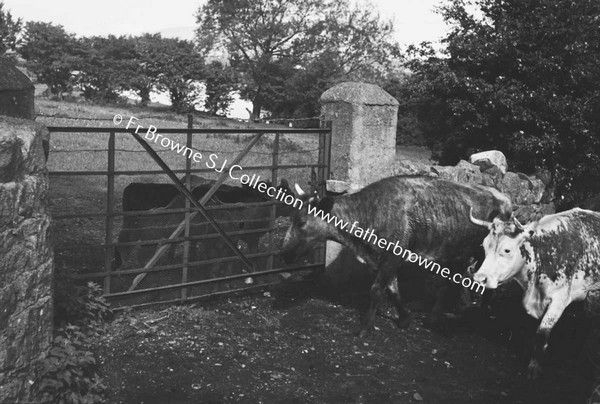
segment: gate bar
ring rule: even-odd
[[[228,175],[228,171],[223,170],[215,183],[207,193],[198,202],[193,195],[181,182],[168,166],[148,144],[133,130],[129,131],[134,137],[159,165],[170,178],[178,190],[199,210],[188,215],[190,221],[200,212],[222,237],[226,244],[240,259],[249,272],[254,272],[253,265],[242,253],[227,235],[207,212],[203,205],[207,202],[226,179]],[[144,268],[153,267],[172,245],[165,244],[158,248],[153,256],[146,264]],[[234,160],[231,165],[232,166],[238,163],[254,146],[264,133],[262,132],[256,134],[246,147]],[[169,239],[177,237],[184,230],[186,219],[174,230]],[[128,291],[132,291],[144,279],[145,275],[144,273],[137,276],[132,283]]]
[[[104,284],[103,293],[110,294],[111,281],[112,259],[113,261],[115,247],[108,244],[112,244],[114,225],[114,193],[115,177],[114,173],[115,169],[115,132],[110,132],[108,141],[107,194],[107,199],[105,226],[106,230],[105,239],[105,243],[107,246],[105,250],[105,270],[108,274],[104,277]]]

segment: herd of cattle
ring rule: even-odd
[[[402,327],[410,323],[410,313],[403,305],[398,286],[397,273],[408,264],[399,257],[314,216],[308,214],[307,207],[311,205],[349,223],[359,222],[362,228],[372,229],[379,237],[400,242],[404,248],[461,274],[475,261],[482,263],[472,278],[492,290],[514,278],[525,290],[523,304],[528,314],[541,320],[529,369],[531,377],[537,377],[540,361],[547,347],[549,334],[567,306],[574,301],[583,300],[590,307],[600,302],[600,212],[577,208],[547,216],[537,221],[522,225],[513,216],[513,207],[508,197],[495,189],[477,185],[467,185],[427,176],[395,176],[372,183],[356,193],[319,198],[315,193],[304,193],[298,186],[295,193],[284,180],[279,187],[304,201],[302,211],[280,204],[277,208],[277,216],[291,216],[291,222],[281,248],[283,262],[289,263],[311,252],[317,243],[332,240],[344,245],[373,271],[375,280],[371,287],[371,304],[362,319],[359,336],[365,336],[372,327],[375,314],[387,291],[398,313],[398,325]],[[175,226],[184,220],[184,212],[168,213],[172,209],[184,207],[185,200],[172,185],[133,183],[126,188],[123,197],[123,211],[161,210],[163,219],[157,221],[156,216],[125,216],[119,242],[141,241],[167,238]],[[251,252],[259,251],[258,239],[269,231],[271,206],[259,206],[222,211],[211,211],[227,232],[235,232],[241,229],[257,231],[236,237],[238,241],[244,241]],[[208,205],[234,205],[241,203],[270,201],[267,196],[251,188],[222,185]],[[121,267],[144,265],[156,248],[151,244],[149,248],[129,246],[119,252]],[[441,315],[443,301],[459,294],[460,288],[449,283],[441,290],[432,313],[434,321]],[[193,195],[200,200],[214,183],[194,176],[192,183]],[[209,234],[215,231],[206,223],[191,223],[191,234]],[[600,198],[589,202],[587,206],[600,210]]]

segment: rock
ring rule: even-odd
[[[501,152],[497,150],[491,150],[473,154],[469,157],[469,162],[476,165],[480,167],[482,171],[486,170],[491,167],[496,167],[501,170],[502,174],[506,174],[508,168],[507,161],[505,155]]]
[[[490,166],[490,167],[484,170],[482,168],[483,185],[495,188],[499,190],[501,189],[502,180],[504,176],[502,172],[499,167],[494,166]]]
[[[474,184],[481,185],[484,181],[483,176],[478,166],[471,164],[464,160],[462,160],[455,166],[432,166],[432,171],[441,178],[450,180],[466,184]]]
[[[0,402],[32,402],[29,390],[33,382],[31,363],[45,355],[51,341],[53,323],[52,302],[53,258],[49,240],[50,220],[47,207],[48,178],[45,163],[43,140],[47,131],[30,121],[0,117],[0,226],[0,312]]]
[[[501,191],[508,195],[514,204],[518,205],[537,204],[541,202],[545,198],[546,188],[543,182],[538,178],[534,176],[528,176],[522,173],[517,173],[507,172],[503,179],[501,186]]]
[[[537,204],[521,205],[517,205],[513,215],[523,224],[534,221],[536,221],[547,215],[555,213],[555,208],[554,204],[551,203],[547,204]]]
[[[535,203],[537,204],[541,202],[544,196],[546,189],[544,182],[539,178],[535,176],[530,176],[529,179],[532,186],[530,190],[531,196],[530,194],[531,203]]]
[[[502,181],[501,191],[510,197],[513,204],[517,205],[526,204],[529,197],[530,192],[530,183],[529,178],[525,179],[517,174],[518,173],[507,172]]]
[[[327,180],[326,183],[326,191],[338,194],[341,194],[347,192],[349,188],[349,184],[345,181],[333,180]]]
[[[392,168],[392,175],[430,175],[434,176],[437,175],[431,172],[431,166],[427,164],[417,162],[407,161],[399,162],[398,160]]]

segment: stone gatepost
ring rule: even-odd
[[[53,255],[48,235],[50,223],[47,202],[48,178],[43,144],[48,141],[48,131],[42,126],[31,121],[0,116],[0,402],[31,402],[30,390],[35,381],[32,365],[35,360],[44,356],[51,343],[53,326],[52,284],[53,280]]]
[[[371,183],[390,175],[396,152],[396,134],[398,101],[378,86],[364,83],[348,82],[336,85],[324,92],[321,97],[321,120],[331,122],[332,136],[330,178],[327,185],[329,191],[338,192],[344,191],[353,192]],[[334,283],[346,282],[355,275],[364,273],[362,266],[351,254],[343,252],[339,243],[328,242],[326,259],[327,273]]]
[[[348,189],[352,191],[359,189],[368,184],[388,176],[389,168],[394,161],[396,148],[396,134],[398,101],[378,86],[364,83],[346,82],[337,85],[324,92],[321,97],[321,114],[323,121],[332,121],[332,138],[331,179],[344,181],[348,183]]]

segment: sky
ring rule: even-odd
[[[70,0],[0,0],[4,5],[4,10],[10,10],[14,17],[19,17],[26,21],[43,21],[62,25],[66,30],[79,36],[104,35],[136,35],[146,32],[160,32],[165,36],[178,36],[191,40],[196,23],[195,14],[203,0],[114,0],[92,1]],[[439,4],[440,0],[371,0],[385,19],[392,18],[396,29],[396,39],[402,44],[418,43],[422,41],[436,41],[444,34],[445,28],[442,18],[433,12],[434,7]]]

